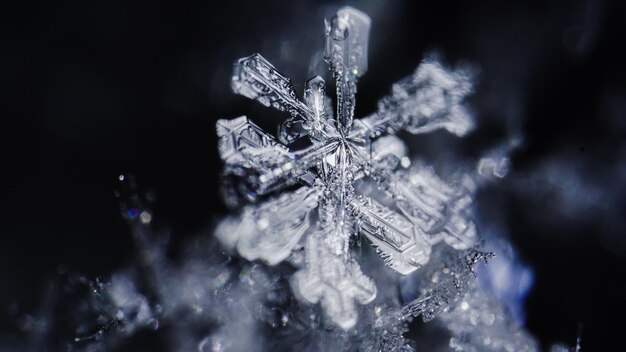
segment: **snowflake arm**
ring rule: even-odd
[[[456,256],[451,260],[447,264],[441,271],[433,274],[433,283],[426,289],[426,293],[417,299],[410,302],[403,307],[401,313],[404,319],[410,319],[421,315],[424,322],[427,322],[435,318],[445,310],[457,304],[459,300],[463,298],[475,276],[473,266],[480,261],[486,261],[491,258],[495,257],[494,253],[470,250],[461,256]]]
[[[230,243],[231,247],[236,247],[240,255],[249,260],[262,259],[270,265],[279,264],[290,255],[293,248],[311,225],[310,220],[310,213],[317,206],[320,195],[319,189],[312,187],[302,187],[294,192],[287,193],[258,205],[251,205],[246,207],[239,218],[232,219],[222,222],[216,231],[216,236],[226,243]]]
[[[359,77],[367,72],[367,54],[371,19],[363,13],[350,7],[346,7],[339,10],[331,20],[325,22],[326,36],[325,58],[334,74],[336,79],[337,97],[337,113],[340,132],[346,134],[352,126],[354,115],[356,84]]]
[[[217,121],[217,134],[219,138],[219,152],[221,157],[225,162],[228,168],[240,168],[259,169],[269,164],[274,164],[286,160],[289,156],[287,148],[277,142],[273,136],[265,132],[258,126],[252,122],[245,116],[242,116],[235,119],[229,120],[222,119]]]
[[[321,146],[312,147],[296,152],[289,152],[288,148],[278,143],[274,137],[264,131],[245,116],[230,120],[218,120],[217,125],[217,132],[220,139],[219,146],[220,157],[226,162],[225,173],[240,176],[245,176],[245,190],[238,192],[247,196],[253,202],[258,195],[263,195],[293,185],[299,181],[311,185],[316,178],[309,170],[321,162],[322,158],[337,148],[337,143],[331,143]]]
[[[427,133],[438,129],[443,128],[456,135],[463,136],[474,126],[471,116],[463,104],[466,95],[472,93],[472,86],[469,74],[462,70],[450,71],[446,69],[433,59],[427,59],[419,65],[414,74],[394,84],[391,95],[385,97],[378,102],[378,113],[359,119],[352,134],[368,134],[372,139],[386,133],[394,133],[400,130],[405,130],[413,134]]]
[[[394,172],[381,168],[374,168],[372,174],[380,189],[386,192],[396,201],[396,205],[402,212],[428,239],[432,245],[442,240],[457,249],[462,250],[470,247],[474,244],[476,237],[475,225],[467,216],[471,202],[471,191],[462,186],[455,189],[446,184],[436,176],[433,170],[427,167],[422,167],[408,174],[400,172]]]
[[[323,97],[324,81],[321,77],[314,77],[307,82],[305,97],[308,104],[301,102],[297,97],[292,85],[291,80],[283,75],[260,54],[254,55],[240,59],[235,64],[235,68],[231,83],[234,92],[257,101],[266,106],[271,106],[281,111],[289,112],[292,116],[280,128],[279,138],[283,144],[289,144],[296,139],[312,133],[328,137],[334,135],[334,129],[330,127],[325,117],[325,99],[318,99],[319,94]]]
[[[342,328],[347,330],[355,325],[358,317],[355,301],[361,304],[366,304],[374,300],[376,296],[376,288],[373,282],[363,274],[357,262],[353,258],[346,261],[342,254],[337,255],[327,236],[328,229],[322,229],[308,236],[306,246],[306,268],[296,273],[293,278],[296,291],[307,301],[313,303],[321,303],[323,309],[333,322]]]
[[[372,199],[360,196],[352,205],[357,215],[359,232],[369,240],[383,259],[386,265],[403,275],[407,275],[416,270],[429,260],[431,245],[416,230],[415,226],[403,216],[391,210]]]

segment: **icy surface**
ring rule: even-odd
[[[381,99],[377,113],[360,119],[354,119],[354,111],[357,80],[367,71],[367,51],[370,22],[368,15],[347,6],[325,23],[326,42],[325,57],[336,80],[337,106],[335,115],[325,94],[325,81],[317,75],[305,84],[304,101],[299,100],[290,81],[258,53],[236,61],[231,85],[235,92],[291,115],[279,129],[278,140],[266,133],[244,116],[230,120],[220,120],[217,124],[220,154],[225,163],[225,178],[233,180],[225,192],[227,204],[238,205],[247,200],[239,216],[226,219],[217,229],[217,235],[228,247],[236,248],[240,255],[249,260],[261,259],[273,266],[290,257],[291,252],[304,246],[304,260],[292,283],[299,296],[311,303],[320,303],[329,319],[344,329],[351,329],[357,322],[356,303],[366,304],[376,297],[376,287],[361,271],[350,245],[355,236],[362,236],[369,240],[389,267],[404,275],[410,274],[429,261],[432,245],[443,241],[457,250],[467,250],[475,244],[476,230],[468,215],[474,189],[465,182],[446,183],[427,167],[408,170],[409,162],[404,144],[394,133],[403,130],[416,135],[442,129],[461,136],[471,129],[473,120],[463,105],[464,97],[473,90],[468,75],[462,70],[450,71],[433,59],[426,59],[412,75],[393,86],[391,95]],[[307,135],[310,145],[302,149],[288,148],[294,141]]]

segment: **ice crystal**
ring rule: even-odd
[[[421,315],[424,322],[428,322],[438,316],[445,310],[455,306],[466,294],[475,276],[473,269],[473,265],[482,260],[494,257],[494,253],[489,253],[479,252],[475,250],[469,250],[465,255],[458,257],[451,256],[452,259],[440,270],[434,272],[426,276],[431,278],[431,283],[422,295],[417,299],[406,304],[401,311],[404,319]]]
[[[316,76],[306,82],[303,102],[298,99],[290,81],[258,53],[236,61],[231,87],[237,93],[290,114],[289,118],[279,127],[278,139],[265,132],[245,116],[217,122],[220,154],[225,163],[225,176],[241,180],[226,192],[227,204],[237,205],[242,197],[251,203],[242,208],[240,216],[225,219],[218,227],[216,234],[227,245],[236,248],[240,255],[249,260],[261,259],[272,266],[292,257],[292,250],[305,246],[305,261],[292,280],[295,293],[310,303],[320,303],[330,320],[344,329],[351,329],[357,322],[356,303],[367,304],[376,297],[376,286],[362,271],[350,249],[352,237],[360,235],[368,239],[390,268],[406,276],[429,261],[432,245],[443,241],[457,250],[467,250],[475,244],[476,232],[474,224],[468,218],[468,209],[472,199],[472,185],[467,183],[447,184],[428,167],[410,171],[405,145],[394,133],[403,130],[415,135],[442,129],[462,137],[472,126],[472,119],[463,105],[464,97],[473,90],[468,76],[463,70],[449,71],[432,58],[420,63],[414,74],[393,85],[391,94],[380,101],[377,113],[355,120],[354,113],[357,80],[367,72],[367,51],[370,22],[368,15],[347,6],[325,23],[325,58],[336,79],[337,108],[334,115],[321,77]],[[299,149],[288,146],[301,137],[308,137],[310,146]]]

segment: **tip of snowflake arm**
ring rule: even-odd
[[[257,53],[250,56],[238,59],[235,63],[231,84],[232,89],[235,93],[257,101],[267,107],[271,106],[279,110],[288,112],[293,116],[308,120],[312,118],[313,113],[307,105],[298,100],[290,79],[283,75],[268,61],[264,57]]]
[[[224,220],[218,226],[215,233],[218,239],[228,248],[236,248],[240,255],[249,260],[261,259],[270,265],[274,265],[280,263],[290,255],[293,248],[310,226],[309,214],[317,205],[319,194],[318,190],[306,187],[302,187],[294,192],[284,194],[260,204],[247,206],[239,217],[235,218],[231,217]]]

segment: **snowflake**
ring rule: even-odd
[[[367,51],[370,22],[368,15],[347,6],[325,23],[326,41],[325,58],[336,78],[337,112],[334,118],[330,99],[325,94],[325,82],[319,75],[306,82],[303,102],[298,99],[289,79],[281,74],[259,54],[237,60],[231,85],[235,92],[292,115],[280,126],[277,140],[245,117],[217,121],[220,154],[225,163],[225,176],[240,180],[236,187],[227,189],[226,202],[235,205],[243,197],[249,201],[238,216],[222,220],[215,233],[227,246],[235,247],[239,254],[249,260],[261,259],[272,266],[288,259],[300,267],[292,281],[295,292],[306,301],[320,304],[331,321],[347,331],[357,322],[356,303],[367,304],[376,297],[376,286],[362,271],[351,250],[352,239],[359,235],[369,240],[388,266],[403,275],[408,275],[428,262],[433,244],[444,241],[458,251],[473,247],[477,236],[474,224],[467,218],[472,196],[471,182],[450,185],[438,178],[430,167],[410,168],[405,145],[394,133],[403,130],[413,134],[427,133],[442,128],[458,136],[464,135],[472,126],[472,118],[462,104],[464,98],[472,89],[469,77],[463,70],[449,71],[432,58],[422,62],[413,75],[393,85],[392,94],[381,100],[377,112],[361,119],[353,119],[357,79],[367,72]],[[306,147],[294,148],[293,142],[307,136],[310,143]],[[298,260],[296,250],[303,247],[305,259]]]

